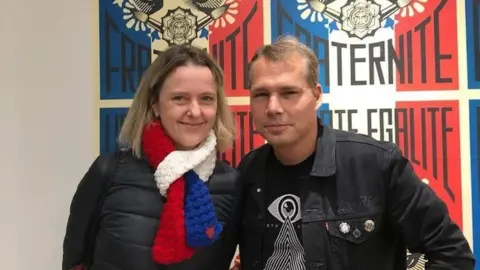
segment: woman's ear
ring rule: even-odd
[[[157,107],[158,107],[157,104],[152,104],[151,107],[155,118],[159,118],[159,111]]]

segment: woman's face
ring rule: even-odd
[[[212,73],[209,68],[201,66],[189,65],[176,68],[168,77],[164,82],[157,101],[153,106],[154,111],[159,115],[163,126],[167,133],[172,139],[179,150],[189,150],[194,148],[207,138],[214,125],[216,119],[217,105],[217,86]]]

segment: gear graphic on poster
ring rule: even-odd
[[[197,17],[188,9],[184,9],[179,7],[173,10],[168,10],[166,16],[162,18],[162,25],[161,32],[162,38],[170,44],[190,44],[197,36]]]
[[[321,23],[331,31],[337,30],[345,32],[352,38],[354,37],[362,40],[367,37],[373,37],[377,30],[384,28],[392,28],[396,23],[395,18],[396,14],[402,17],[411,17],[425,10],[424,4],[429,0],[349,0],[339,5],[339,0],[297,0],[297,9],[301,12],[300,17],[305,20],[309,19],[312,22],[317,22]]]

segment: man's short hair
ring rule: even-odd
[[[288,35],[279,37],[276,41],[275,40],[272,44],[266,45],[257,50],[251,61],[250,65],[252,66],[254,62],[263,57],[270,61],[281,61],[285,60],[293,53],[297,53],[303,57],[305,61],[305,74],[307,83],[312,87],[316,87],[319,71],[319,64],[318,59],[314,52],[307,46],[301,42],[295,37],[290,35]],[[251,82],[252,75],[251,68],[249,76]]]

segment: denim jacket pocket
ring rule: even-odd
[[[337,218],[334,220],[327,221],[326,226],[327,226],[327,230],[331,236],[336,237],[354,244],[360,244],[368,240],[373,237],[381,226],[383,219],[380,214],[366,214],[364,215],[358,215],[351,217],[346,216]]]
[[[378,244],[375,238],[383,224],[383,216],[380,214],[370,214],[366,213],[353,216],[338,217],[333,220],[326,221],[326,225],[333,259],[338,264],[342,266],[342,269],[364,269],[357,267],[368,267],[366,269],[375,269],[375,258],[378,258]]]

